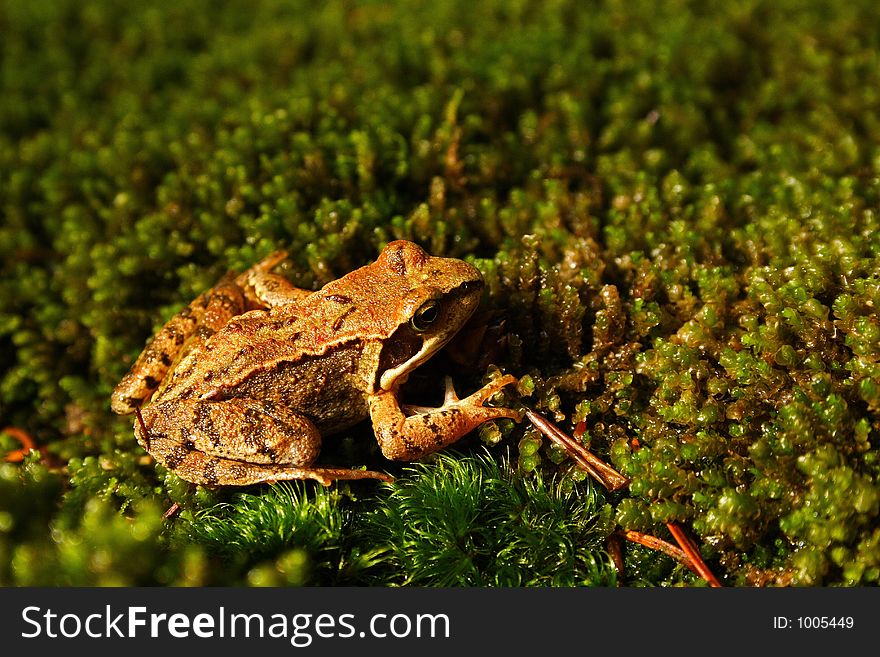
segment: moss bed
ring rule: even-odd
[[[622,579],[607,552],[607,537],[624,528],[668,538],[665,522],[687,526],[715,575],[726,585],[876,585],[880,576],[880,361],[880,11],[874,1],[672,2],[342,2],[196,2],[137,3],[72,0],[2,0],[0,9],[0,426],[22,429],[41,446],[21,463],[0,463],[0,585],[323,585],[703,585],[702,579],[660,553],[627,543]],[[366,424],[339,436],[321,461],[383,468],[399,478],[393,485],[364,482],[211,490],[190,486],[154,464],[133,440],[131,420],[110,414],[109,393],[156,328],[229,269],[241,270],[278,247],[291,251],[286,276],[312,289],[374,258],[387,240],[410,238],[435,254],[465,258],[481,269],[488,283],[482,311],[492,315],[482,361],[466,367],[443,355],[412,383],[437,392],[445,370],[469,393],[493,366],[518,375],[524,401],[632,479],[628,489],[608,494],[527,423],[488,425],[444,454],[412,467],[384,462]],[[0,453],[20,448],[15,429],[0,434]],[[162,514],[174,502],[182,509],[168,521]]]

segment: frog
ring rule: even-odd
[[[315,467],[324,437],[335,435],[369,418],[382,455],[392,461],[414,461],[447,447],[486,422],[503,419],[523,420],[521,411],[485,404],[518,379],[507,373],[460,400],[450,377],[446,377],[443,404],[437,407],[407,405],[400,401],[400,389],[413,371],[440,351],[462,328],[480,304],[484,282],[479,270],[463,260],[430,255],[413,241],[397,240],[388,243],[375,261],[330,282],[317,291],[299,288],[275,269],[288,257],[285,251],[273,253],[239,275],[231,272],[175,315],[155,334],[111,394],[111,410],[120,415],[135,414],[134,438],[158,462],[188,482],[212,487],[239,486],[309,478],[326,485],[337,479],[392,479],[388,474],[358,468]]]

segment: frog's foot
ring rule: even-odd
[[[458,404],[465,404],[482,407],[482,405],[500,391],[504,386],[517,383],[518,379],[511,375],[506,375],[491,382],[464,400],[460,400],[455,390],[452,378],[448,376],[445,377],[445,388],[444,403],[441,408],[405,404],[401,407],[409,415],[423,414],[452,407]],[[518,421],[522,420],[523,414],[510,409],[496,409],[512,413],[504,416]]]
[[[395,480],[392,476],[382,472],[358,469],[334,468],[295,468],[294,470],[299,472],[283,473],[286,475],[276,478],[270,478],[263,480],[267,483],[275,483],[281,480],[310,478],[320,482],[325,486],[336,480],[350,480],[371,479],[380,480],[390,484]],[[305,473],[306,476],[298,476],[298,473]]]
[[[517,379],[511,375],[507,375],[497,380],[489,383],[486,387],[475,393],[468,399],[479,405],[490,398],[506,385],[517,382]],[[444,378],[445,384],[445,390],[443,408],[451,406],[461,401],[458,396],[455,390],[453,380],[449,375]],[[427,413],[438,410],[436,407],[432,407],[408,404],[402,404],[402,408],[408,416]],[[522,414],[516,418],[519,422],[522,418]],[[476,401],[482,399],[479,403]]]
[[[480,406],[490,399],[504,387],[508,385],[516,384],[518,381],[517,377],[510,375],[505,375],[492,381],[468,397],[464,400],[458,401],[450,379],[447,383],[447,399],[450,395],[455,399],[457,403]],[[504,409],[498,408],[492,410],[503,410],[508,413],[502,416],[522,421],[522,414],[512,409]]]
[[[295,287],[288,279],[283,276],[272,273],[272,269],[283,261],[288,255],[286,251],[280,251],[270,255],[240,275],[235,280],[236,284],[243,290],[249,309],[266,309],[294,303],[311,295],[314,291]]]
[[[456,441],[485,422],[503,418],[522,420],[522,413],[510,408],[483,406],[486,402],[505,386],[517,382],[516,376],[506,375],[491,382],[465,399],[459,399],[448,381],[443,407],[435,408],[412,406],[400,406],[393,392],[383,392],[370,399],[370,412],[377,438],[384,455],[392,460],[413,460],[434,452]]]
[[[210,486],[244,486],[265,483],[271,484],[282,481],[312,479],[326,486],[335,480],[376,479],[390,483],[394,479],[389,475],[375,471],[352,469],[297,467],[282,464],[270,465],[249,463],[210,455],[197,451],[186,451],[182,453],[180,449],[163,450],[158,441],[154,440],[153,453],[157,460],[182,478],[192,483]]]
[[[280,250],[268,255],[241,275],[246,277],[248,275],[259,271],[268,272],[282,262],[288,256],[288,252],[284,250]]]

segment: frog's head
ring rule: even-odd
[[[377,373],[377,384],[383,390],[391,390],[403,383],[411,372],[444,346],[464,325],[479,305],[483,284],[482,276],[476,268],[461,260],[431,256],[415,244],[402,240],[389,243],[375,264],[397,278],[402,289],[396,311],[395,329],[384,341]]]

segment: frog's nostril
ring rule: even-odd
[[[463,292],[468,292],[480,289],[482,286],[482,282],[477,280],[468,280],[461,283],[460,288]]]

